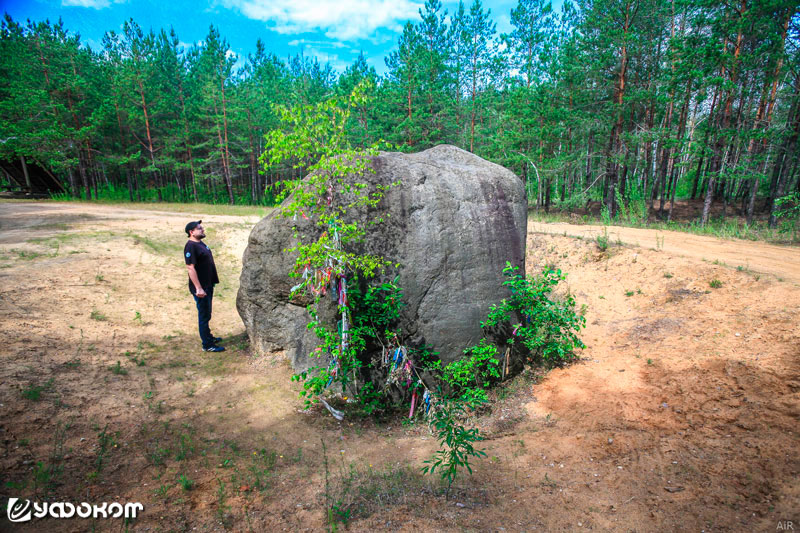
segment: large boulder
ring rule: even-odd
[[[399,274],[398,284],[403,288],[405,305],[400,324],[408,346],[433,346],[445,363],[461,358],[465,348],[479,341],[482,335],[480,321],[485,319],[489,307],[508,295],[502,272],[507,260],[524,271],[526,236],[526,196],[523,182],[511,171],[454,146],[441,145],[416,154],[382,153],[371,160],[374,171],[357,179],[374,185],[400,183],[389,188],[379,205],[370,213],[365,210],[352,215],[362,221],[375,217],[375,209],[387,214],[384,223],[370,227],[362,251],[381,255],[400,267],[386,275],[391,278]],[[295,257],[283,251],[293,244],[293,225],[301,235],[312,238],[317,230],[309,222],[281,217],[277,209],[254,226],[244,255],[237,305],[253,347],[260,354],[284,349],[296,371],[305,370],[319,362],[307,356],[317,346],[317,338],[305,328],[308,322],[307,300],[289,301],[290,289],[298,281],[287,276],[294,267]]]

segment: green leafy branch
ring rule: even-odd
[[[529,350],[534,358],[541,358],[549,364],[571,359],[575,354],[575,350],[585,348],[584,344],[578,336],[578,332],[585,326],[585,318],[575,312],[575,300],[569,293],[563,301],[551,300],[549,296],[553,288],[567,276],[559,270],[545,270],[538,276],[526,278],[517,273],[518,269],[507,262],[503,272],[508,279],[503,283],[511,291],[511,297],[491,307],[486,321],[481,323],[483,328],[511,327],[512,334],[506,341],[512,345],[518,340]],[[514,324],[519,313],[524,319]]]
[[[333,96],[315,105],[274,106],[283,127],[269,132],[266,136],[266,148],[259,161],[267,169],[287,164],[308,174],[305,178],[280,180],[273,185],[277,200],[283,202],[279,209],[282,216],[307,219],[319,228],[318,237],[308,242],[301,238],[295,227],[296,244],[286,251],[297,254],[295,269],[290,275],[297,278],[306,269],[319,269],[332,262],[369,279],[389,264],[382,257],[372,254],[358,254],[351,250],[352,245],[363,242],[366,232],[365,227],[354,221],[346,221],[355,208],[374,208],[384,196],[387,186],[381,185],[374,186],[352,179],[374,171],[370,164],[372,156],[377,155],[381,142],[365,148],[356,148],[350,145],[345,130],[352,111],[365,104],[370,87],[369,82],[365,81],[355,87],[348,96]],[[303,290],[307,284],[304,280],[296,290]]]

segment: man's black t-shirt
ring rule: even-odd
[[[184,250],[185,261],[187,265],[194,265],[197,273],[200,284],[204,289],[211,287],[219,282],[217,272],[211,250],[203,243],[190,240],[186,244]],[[189,289],[192,294],[197,292],[190,278],[189,283]]]

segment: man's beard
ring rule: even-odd
[[[205,234],[201,234],[194,237],[197,238],[199,240],[201,240],[205,238]]]

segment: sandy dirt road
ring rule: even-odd
[[[487,454],[445,499],[441,486],[418,469],[437,447],[424,423],[409,424],[402,416],[376,421],[350,412],[341,424],[318,408],[305,412],[282,353],[259,358],[251,353],[235,305],[241,256],[256,218],[156,212],[84,204],[0,203],[0,446],[0,496],[55,501],[142,501],[146,511],[128,526],[134,531],[321,531],[329,529],[326,502],[338,505],[350,531],[776,531],[778,523],[800,523],[800,300],[796,249],[678,234],[642,230],[611,229],[609,250],[601,252],[584,226],[530,224],[526,265],[529,273],[556,267],[569,274],[557,293],[571,292],[588,323],[581,336],[587,345],[578,362],[552,371],[532,370],[497,389],[493,407],[473,420],[487,437],[481,445]],[[215,296],[213,327],[229,351],[211,355],[198,350],[194,305],[188,294],[182,256],[185,222],[202,217],[223,279]],[[0,531],[123,531],[120,520],[46,520],[13,527],[0,512]]]
[[[697,235],[681,232],[612,226],[576,225],[564,223],[544,223],[529,221],[528,232],[575,236],[591,240],[607,232],[611,243],[621,242],[627,244],[655,250],[662,250],[668,253],[691,258],[700,261],[718,261],[734,267],[741,265],[755,272],[768,274],[800,284],[800,247],[774,245],[761,242],[746,241],[737,239],[725,240],[710,236]]]

